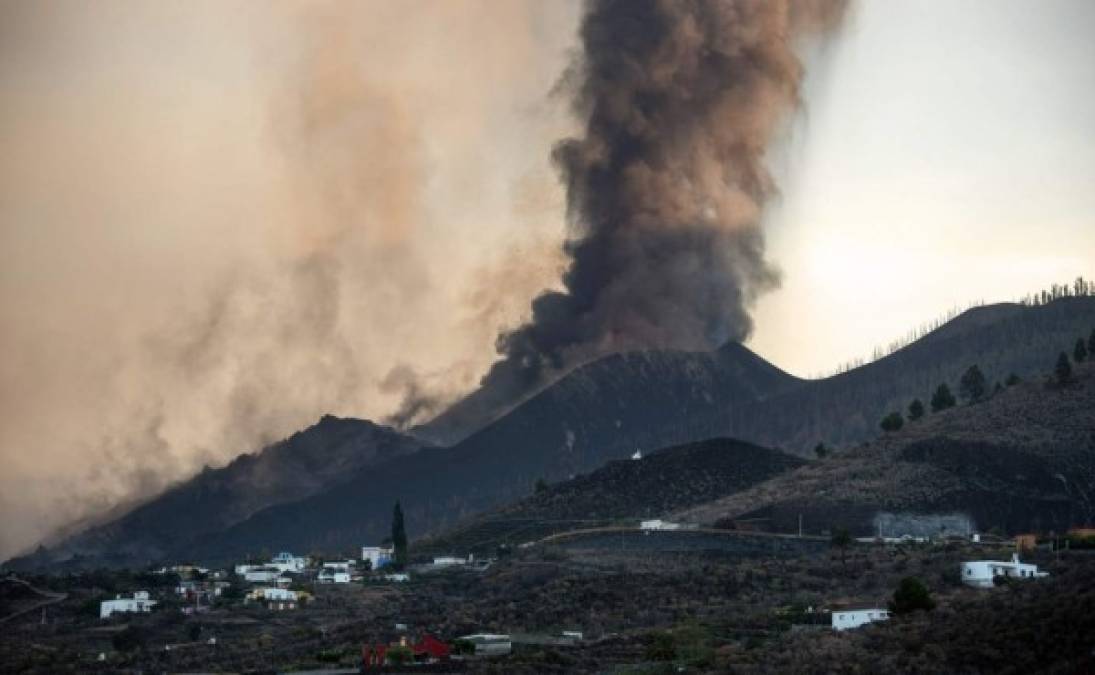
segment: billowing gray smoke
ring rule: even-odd
[[[778,274],[764,258],[764,237],[759,227],[764,206],[777,191],[763,161],[766,149],[799,99],[803,68],[792,47],[797,36],[836,27],[846,8],[844,0],[594,0],[588,3],[581,30],[582,55],[561,84],[572,93],[575,111],[585,122],[585,135],[560,142],[552,154],[567,188],[571,233],[564,250],[571,260],[563,278],[564,290],[543,293],[533,301],[531,321],[497,339],[502,358],[484,378],[481,389],[437,420],[433,430],[450,437],[481,423],[575,365],[607,352],[655,347],[707,350],[730,340],[743,341],[752,330],[749,309],[756,296],[778,284]]]

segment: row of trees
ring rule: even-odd
[[[1073,358],[1077,364],[1084,362],[1089,356],[1095,359],[1095,328],[1086,342],[1083,338],[1078,339],[1073,350]],[[1072,365],[1066,352],[1062,351],[1059,355],[1054,372],[1057,385],[1064,385],[1069,384],[1072,380]]]
[[[976,364],[969,367],[960,379],[959,386],[959,395],[970,404],[983,400],[988,393],[988,382],[980,368]],[[943,383],[939,385],[930,398],[931,413],[939,412],[957,405],[957,401],[947,384]],[[1091,334],[1086,340],[1082,338],[1077,339],[1073,349],[1073,360],[1079,364],[1091,356],[1095,359],[1095,329]],[[1054,371],[1056,383],[1060,385],[1068,384],[1072,378],[1072,365],[1066,352],[1060,352]],[[887,433],[901,430],[906,420],[899,411],[891,411],[880,422],[881,429]],[[925,413],[924,405],[918,397],[908,405],[907,420],[913,422],[922,418]],[[1020,382],[1020,378],[1012,372],[1005,381],[1004,385],[1010,387]],[[1090,290],[1095,287],[1079,278],[1077,284],[1084,282],[1083,289]],[[998,382],[995,389],[999,391],[1002,387]]]
[[[988,393],[988,381],[977,364],[969,367],[960,379],[959,386],[959,395],[970,404],[983,400]],[[931,412],[935,413],[957,406],[957,400],[947,383],[942,383],[934,391],[929,401]],[[898,411],[892,411],[883,418],[880,424],[881,429],[886,432],[899,431],[907,419]],[[925,407],[921,399],[917,398],[908,404],[907,415],[908,421],[913,422],[922,418],[926,413]],[[1010,374],[1006,381],[1007,386],[1012,386],[1021,380],[1014,374]]]
[[[1079,276],[1071,283],[1053,284],[1050,289],[1044,289],[1038,292],[1025,296],[1018,301],[1026,306],[1035,306],[1044,305],[1055,300],[1068,297],[1081,297],[1095,295],[1095,282],[1090,282]]]

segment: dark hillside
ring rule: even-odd
[[[760,444],[806,454],[819,442],[839,446],[852,445],[877,436],[879,420],[892,410],[904,412],[912,399],[920,398],[926,406],[935,387],[946,382],[957,396],[959,378],[970,365],[977,364],[984,373],[991,388],[996,382],[1004,382],[1011,373],[1024,377],[1044,374],[1050,369],[1058,352],[1071,349],[1078,336],[1088,336],[1095,325],[1095,297],[1072,297],[1033,307],[1011,304],[978,307],[968,311],[901,350],[865,366],[777,394],[761,402],[728,411],[711,411],[706,424],[695,419],[694,428],[705,428],[710,436],[731,435]]]
[[[194,478],[170,489],[159,497],[143,504],[113,522],[87,530],[55,547],[23,560],[15,559],[10,566],[37,565],[49,560],[66,560],[77,554],[76,567],[85,558],[90,565],[145,563],[166,556],[185,557],[194,540],[233,525],[270,506],[301,499],[325,491],[366,466],[412,453],[419,449],[419,443],[390,429],[367,421],[326,416],[316,424],[258,453],[242,455],[223,468],[205,470]]]
[[[327,421],[332,433],[303,432],[315,441],[302,450],[302,462],[276,462],[268,473],[260,462],[235,480],[230,467],[208,476],[204,474],[133,511],[129,516],[70,540],[60,552],[109,553],[120,563],[164,556],[229,556],[284,547],[297,550],[350,548],[386,536],[393,502],[402,500],[413,536],[435,533],[480,512],[527,497],[537,479],[558,482],[633,454],[710,438],[731,437],[808,456],[817,442],[844,447],[876,437],[879,419],[889,410],[902,410],[914,396],[926,402],[933,387],[946,380],[955,391],[961,372],[977,363],[992,384],[1013,372],[1026,379],[1049,369],[1056,354],[1095,327],[1095,297],[1063,298],[1040,306],[1000,305],[970,310],[907,347],[873,363],[825,380],[803,381],[788,375],[740,345],[730,344],[713,353],[654,351],[611,356],[581,367],[452,448],[417,451],[413,440],[359,421],[363,436],[359,446],[352,431],[340,442],[339,426]],[[978,437],[969,439],[1004,446],[1011,441]],[[362,463],[341,463],[346,451]],[[985,509],[1000,508],[986,499]]]
[[[511,505],[484,514],[437,537],[416,543],[415,552],[446,551],[492,553],[495,547],[504,543],[515,544],[545,536],[556,530],[607,524],[620,519],[630,520],[653,518],[674,510],[701,503],[741,490],[803,464],[802,460],[788,454],[729,439],[714,439],[658,451],[639,460],[615,460],[592,473],[546,487],[543,491]]]
[[[926,516],[959,512],[970,515],[974,527],[984,530],[996,527],[1009,532],[1062,530],[1095,520],[1095,362],[1076,366],[1074,383],[1065,387],[1047,384],[1045,377],[1011,387],[982,403],[951,409],[908,424],[899,432],[782,475],[751,489],[675,515],[694,522],[710,523],[729,518],[768,517],[776,530],[792,531],[800,514],[804,515],[808,531],[815,532],[840,524],[859,534],[873,534],[873,517],[881,512]]]

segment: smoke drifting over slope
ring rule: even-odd
[[[379,418],[419,391],[436,407],[472,388],[489,365],[496,332],[523,321],[529,299],[558,278],[563,196],[543,150],[572,127],[567,111],[547,94],[566,61],[579,12],[570,4],[476,0],[389,2],[229,3],[205,0],[143,4],[106,0],[95,3],[8,3],[0,9],[0,235],[0,504],[0,558],[34,542],[59,524],[146,494],[311,424],[325,413]],[[510,257],[536,262],[515,274]]]
[[[730,340],[743,341],[751,331],[750,307],[758,295],[778,284],[778,272],[764,259],[764,238],[759,226],[764,207],[777,191],[764,163],[765,151],[798,101],[803,69],[793,50],[796,37],[837,27],[846,9],[844,0],[793,1],[789,0],[599,0],[588,3],[581,29],[582,56],[561,83],[573,96],[574,111],[586,122],[583,136],[559,142],[553,155],[566,187],[571,235],[564,247],[569,260],[561,291],[546,291],[533,301],[530,322],[499,337],[498,348],[503,357],[485,377],[481,390],[438,421],[441,436],[490,416],[576,364],[607,352],[654,347],[706,350]]]

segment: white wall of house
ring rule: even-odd
[[[510,635],[500,634],[472,634],[457,639],[468,642],[474,645],[476,655],[498,655],[509,654],[512,650],[512,643]]]
[[[244,579],[249,582],[256,583],[263,583],[275,581],[281,574],[281,570],[267,569],[251,569],[244,574]]]
[[[890,618],[888,610],[879,608],[856,609],[855,610],[835,611],[831,612],[831,623],[833,630],[840,631],[852,629],[859,627],[866,624],[878,621],[885,621]]]
[[[267,587],[260,587],[252,590],[249,596],[251,599],[260,600],[260,599],[271,600],[296,601],[298,598],[298,593],[292,590],[279,588]]]
[[[1012,561],[997,561],[985,560],[964,562],[961,566],[961,575],[963,583],[969,586],[977,588],[990,588],[995,585],[994,581],[996,577],[1006,577],[1020,579],[1029,579],[1046,577],[1048,573],[1040,572],[1036,564],[1022,563],[1019,559],[1018,554],[1013,554]]]
[[[681,528],[681,524],[664,521],[659,519],[652,520],[645,520],[641,522],[640,529],[645,530],[676,530]]]
[[[102,601],[100,604],[100,619],[108,618],[115,613],[141,613],[150,612],[152,607],[156,605],[156,601],[150,600],[149,595],[147,591],[139,591],[134,593],[133,598],[124,598],[120,595],[112,600]]]
[[[370,562],[371,568],[375,570],[390,563],[392,558],[393,549],[389,547],[384,547],[366,546],[362,548],[361,558]]]

